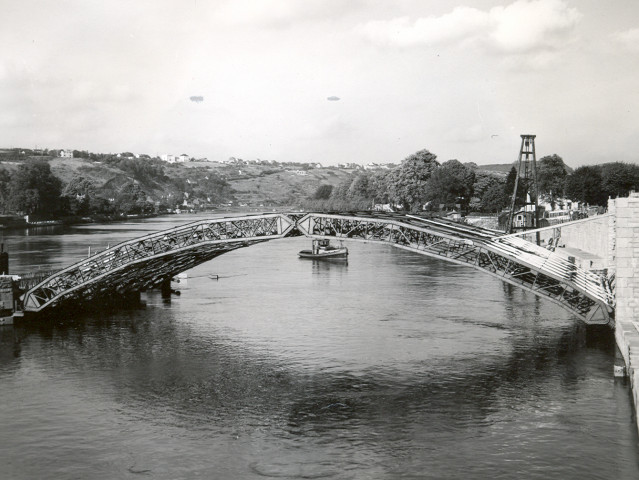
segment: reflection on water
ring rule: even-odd
[[[348,260],[313,260],[299,259],[308,262],[312,263],[312,273],[318,275],[322,276],[336,274],[344,274],[347,272],[348,264]]]
[[[153,478],[488,478],[636,478],[638,471],[637,440],[627,386],[613,380],[614,340],[607,329],[587,329],[556,306],[478,272],[398,250],[365,244],[349,244],[349,264],[298,260],[296,253],[306,242],[304,238],[271,242],[235,251],[192,270],[180,296],[165,304],[156,292],[146,295],[147,308],[88,318],[60,318],[49,324],[0,329],[0,423],[0,455],[7,478],[126,478],[145,474]],[[41,240],[61,247],[45,261],[68,261],[65,255],[98,236],[108,241],[108,232],[75,233]],[[131,231],[114,229],[110,239],[127,236]]]

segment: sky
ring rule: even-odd
[[[397,163],[418,150],[429,149],[441,162],[451,159],[482,164],[514,162],[518,157],[522,134],[534,134],[537,158],[557,153],[572,167],[615,161],[639,163],[639,30],[639,3],[635,0],[521,0],[511,1],[387,0],[55,0],[0,0],[3,22],[0,31],[0,148],[66,148],[106,153],[186,154],[220,161],[231,157],[323,163]]]

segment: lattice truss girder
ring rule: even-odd
[[[200,221],[121,243],[56,273],[27,291],[23,297],[24,310],[34,312],[71,300],[89,301],[95,297],[113,292],[122,293],[150,288],[173,276],[229,251],[256,243],[295,234],[295,222],[283,214],[267,214],[263,215]]]
[[[588,323],[606,323],[614,305],[614,288],[592,273],[579,269],[557,255],[518,238],[499,239],[477,229],[467,229],[434,221],[407,216],[394,219],[321,214],[269,214],[262,215],[197,222],[122,243],[58,272],[32,288],[23,296],[25,311],[36,311],[69,300],[87,300],[114,292],[124,293],[152,287],[181,272],[231,250],[262,241],[302,234],[312,237],[349,239],[384,243],[478,269],[521,287],[561,305]]]
[[[371,242],[379,242],[476,268],[552,301],[567,309],[587,323],[608,323],[615,297],[605,287],[603,279],[587,271],[578,269],[571,263],[555,254],[520,239],[496,240],[482,236],[461,238],[449,229],[425,228],[400,221],[362,217],[348,217],[324,214],[309,214],[298,221],[298,228],[305,235],[320,238],[339,238]]]

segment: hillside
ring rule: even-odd
[[[313,194],[320,184],[337,185],[352,174],[352,170],[330,168],[295,170],[289,166],[249,163],[227,164],[208,162],[193,162],[170,164],[162,162],[141,160],[123,160],[119,162],[102,162],[79,158],[47,158],[53,174],[67,184],[73,177],[82,176],[92,181],[102,196],[115,197],[127,185],[135,181],[152,201],[166,201],[170,199],[179,203],[199,197],[213,204],[228,203],[245,206],[265,206],[292,205]],[[1,167],[11,171],[16,169],[20,163],[4,161]]]
[[[270,162],[257,160],[249,161],[232,158],[225,162],[194,161],[181,163],[168,163],[156,158],[136,158],[131,154],[126,156],[105,155],[98,158],[68,158],[21,155],[14,159],[0,158],[0,168],[9,173],[8,177],[28,159],[35,158],[48,162],[51,173],[62,181],[63,187],[70,184],[65,195],[70,206],[66,209],[75,212],[88,211],[89,206],[78,204],[90,190],[88,197],[102,203],[89,207],[104,212],[126,205],[125,212],[157,207],[173,209],[185,205],[189,208],[202,209],[222,207],[263,208],[283,206],[292,207],[301,206],[312,197],[321,185],[339,187],[342,197],[333,195],[333,200],[353,203],[355,197],[361,193],[368,204],[381,193],[371,189],[375,182],[368,187],[369,179],[378,174],[385,175],[384,170],[372,172],[354,187],[350,182],[362,168],[333,167],[317,168],[311,164]],[[476,196],[480,197],[491,181],[490,177],[501,177],[500,181],[504,181],[513,164],[491,164],[479,166],[471,165],[477,175]],[[78,185],[88,189],[77,191]]]
[[[497,164],[479,165],[478,170],[506,176],[512,167],[517,167],[517,161],[512,163],[502,164]],[[575,170],[567,165],[565,165],[566,170],[569,175]],[[539,159],[537,163],[539,166]]]
[[[516,162],[510,164],[497,164],[479,165],[477,170],[493,173],[502,175],[506,176],[513,166],[516,166]]]

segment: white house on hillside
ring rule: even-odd
[[[164,154],[160,156],[160,159],[169,163],[181,163],[190,161],[190,157],[186,154],[182,154],[178,156],[177,156],[170,154]]]

